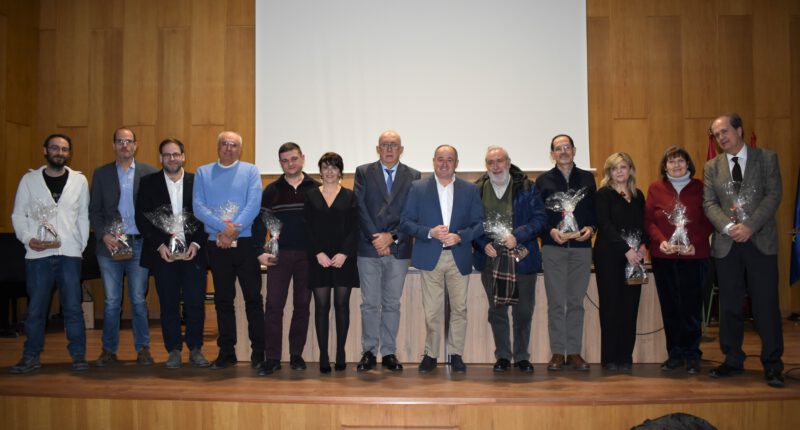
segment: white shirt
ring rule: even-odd
[[[164,175],[170,199],[173,214],[176,215],[183,213],[183,195],[184,173],[182,168],[180,179],[174,182],[164,171]],[[183,225],[177,233],[180,238],[186,240],[183,231]]]
[[[455,178],[447,185],[445,186],[441,184],[438,178],[435,178],[442,216],[443,225],[449,226],[451,221],[454,193],[454,186]]]
[[[734,157],[738,157],[737,161],[740,166],[742,173],[743,178],[745,173],[746,168],[747,154],[747,149],[748,145],[746,143],[742,148],[737,154],[733,155],[725,153],[727,158],[729,170],[732,176],[732,170],[734,166],[732,159]]]

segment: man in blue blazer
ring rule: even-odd
[[[715,259],[720,293],[720,345],[725,357],[724,363],[710,371],[711,378],[727,377],[742,373],[746,356],[742,348],[744,325],[742,310],[744,294],[750,295],[755,326],[762,341],[761,360],[768,386],[779,388],[784,386],[782,354],[783,342],[778,290],[777,231],[775,216],[782,197],[781,177],[777,155],[770,150],[749,147],[745,144],[742,120],[738,114],[733,113],[717,118],[712,124],[711,129],[723,152],[705,164],[703,205],[707,217],[716,229],[712,239],[712,255]],[[733,209],[737,205],[734,196],[748,194],[749,202],[738,211]]]
[[[462,373],[467,370],[462,358],[466,333],[466,306],[468,278],[472,268],[471,242],[483,234],[484,211],[476,185],[455,177],[455,170],[458,164],[458,152],[453,146],[442,145],[436,148],[433,160],[434,176],[412,182],[401,217],[401,231],[415,238],[412,254],[412,264],[422,272],[422,298],[426,321],[426,333],[425,354],[418,369],[422,373],[429,372],[436,368],[444,313],[444,294],[447,290],[450,304],[450,330],[447,343],[452,371]]]
[[[146,296],[148,281],[148,270],[140,265],[142,237],[136,225],[134,204],[138,194],[139,182],[142,177],[157,171],[155,167],[134,160],[138,144],[134,132],[127,128],[120,128],[114,131],[112,146],[117,160],[97,168],[93,173],[89,211],[90,224],[97,238],[96,254],[102,277],[105,296],[104,307],[104,317],[101,355],[95,362],[96,366],[103,367],[117,363],[117,352],[119,340],[119,328],[124,276],[128,277],[127,284],[132,310],[132,325],[138,365],[151,365],[153,361],[150,351],[150,342]],[[108,230],[114,221],[122,221],[125,234],[133,251],[132,259],[114,260],[111,253],[120,247],[122,243]]]
[[[192,198],[194,175],[182,169],[185,160],[184,145],[180,140],[170,138],[160,142],[159,149],[163,170],[143,177],[140,182],[141,192],[137,196],[135,216],[137,225],[144,239],[140,264],[149,269],[154,276],[160,304],[162,332],[165,347],[169,355],[164,367],[171,368],[181,368],[181,352],[184,339],[181,335],[181,301],[183,305],[186,325],[185,341],[189,351],[189,362],[198,367],[209,367],[209,363],[202,353],[207,263],[205,249],[201,250],[200,243],[206,243],[203,225],[192,215]],[[186,255],[176,259],[169,249],[171,233],[182,240],[187,246]],[[154,218],[167,220],[174,216],[182,216],[189,214],[184,223],[176,226],[174,231],[163,231],[164,225],[155,225]]]
[[[400,158],[403,148],[399,134],[393,131],[385,131],[380,135],[377,147],[379,161],[362,165],[356,169],[354,189],[358,205],[360,234],[357,259],[362,299],[361,309],[362,319],[362,358],[357,367],[357,371],[368,371],[376,366],[376,356],[380,350],[383,368],[392,371],[401,371],[403,367],[396,357],[396,340],[400,318],[400,303],[405,279],[411,258],[412,238],[399,230],[400,224],[400,215],[412,182],[420,178],[420,172],[401,163]]]

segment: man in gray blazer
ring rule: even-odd
[[[362,298],[361,310],[362,316],[362,357],[357,367],[357,371],[368,371],[376,366],[376,357],[380,348],[383,368],[393,371],[400,371],[404,368],[395,355],[400,316],[400,303],[405,278],[410,262],[412,241],[411,237],[399,231],[400,216],[411,182],[420,178],[420,172],[399,162],[403,149],[400,136],[395,131],[386,131],[381,134],[376,148],[379,156],[379,161],[362,165],[356,169],[354,187],[358,206],[360,231],[357,260]]]
[[[140,178],[157,171],[156,167],[133,160],[138,145],[134,132],[126,128],[120,128],[114,131],[112,146],[116,155],[115,161],[97,168],[93,173],[89,211],[90,222],[97,239],[96,252],[103,282],[105,296],[102,344],[102,353],[95,363],[99,368],[116,363],[119,337],[119,328],[124,275],[128,277],[128,290],[133,313],[132,324],[138,365],[151,365],[153,361],[150,351],[147,305],[145,299],[148,282],[148,269],[140,266],[140,259],[142,248],[142,237],[136,226],[134,204],[137,196]],[[120,220],[133,254],[130,259],[113,259],[112,255],[122,244],[110,230],[111,225]]]
[[[710,371],[711,378],[727,377],[742,373],[746,356],[741,347],[744,329],[742,307],[745,294],[751,297],[755,324],[762,341],[761,360],[768,386],[784,387],[782,355],[783,343],[778,291],[777,234],[775,215],[781,200],[782,190],[779,165],[776,154],[769,150],[745,146],[742,121],[738,114],[733,113],[716,118],[710,128],[723,152],[706,163],[704,175],[704,208],[706,215],[716,229],[712,241],[712,254],[716,261],[717,275],[720,291],[720,346],[726,357],[724,363]]]

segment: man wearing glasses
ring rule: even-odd
[[[540,189],[542,199],[547,206],[547,199],[556,193],[585,189],[585,195],[578,203],[573,213],[576,219],[579,230],[577,237],[567,238],[558,227],[563,218],[560,211],[547,210],[547,221],[541,235],[542,243],[542,264],[548,304],[548,329],[552,356],[546,368],[551,371],[561,371],[566,364],[580,371],[588,371],[591,366],[581,357],[584,314],[583,301],[590,280],[592,257],[591,238],[596,226],[595,216],[594,197],[596,190],[594,176],[589,172],[578,168],[574,162],[576,150],[572,138],[565,134],[558,134],[551,141],[551,157],[555,163],[554,168],[536,178],[536,187]]]
[[[35,170],[31,170],[22,177],[16,194],[12,217],[13,226],[17,237],[25,246],[26,290],[29,298],[28,313],[25,323],[26,340],[21,361],[9,369],[10,373],[21,374],[33,371],[41,367],[39,356],[43,349],[46,318],[53,284],[57,283],[68,343],[67,348],[72,358],[73,371],[88,371],[89,365],[85,358],[86,346],[85,328],[81,304],[81,264],[82,254],[87,244],[89,233],[88,209],[89,193],[87,180],[81,173],[66,166],[71,154],[71,140],[67,135],[55,134],[47,137],[44,142],[45,165]],[[41,226],[52,228],[58,235],[58,242],[40,235]],[[42,206],[53,208],[54,212],[48,217],[42,217]]]
[[[184,145],[180,140],[171,138],[162,141],[159,146],[162,171],[143,177],[136,203],[136,222],[144,238],[141,265],[149,269],[154,276],[160,304],[162,331],[168,358],[164,366],[171,369],[182,367],[181,355],[183,340],[181,333],[181,301],[186,325],[185,341],[189,351],[189,362],[198,367],[208,367],[209,363],[202,353],[207,262],[204,250],[200,252],[201,244],[206,242],[202,224],[192,215],[192,195],[194,175],[182,169],[185,160]]]
[[[112,146],[116,156],[115,161],[97,168],[93,174],[89,212],[90,222],[97,238],[96,252],[103,282],[105,296],[102,344],[102,352],[95,364],[102,367],[117,363],[121,305],[123,289],[123,278],[127,276],[128,291],[133,314],[132,321],[135,348],[137,352],[137,365],[151,365],[153,361],[150,351],[150,342],[147,305],[145,299],[148,282],[148,270],[140,265],[142,246],[142,237],[135,222],[135,204],[141,177],[157,171],[153,166],[135,161],[134,157],[137,149],[137,142],[134,132],[127,128],[119,128],[114,132]],[[128,259],[113,258],[127,244],[133,250],[132,255]]]
[[[412,182],[420,178],[420,172],[401,163],[400,159],[403,149],[400,136],[395,131],[386,131],[381,134],[376,149],[380,160],[357,167],[355,174],[355,192],[358,204],[360,233],[358,244],[358,265],[362,299],[361,309],[362,319],[362,358],[357,367],[357,371],[367,371],[376,367],[379,350],[382,357],[382,368],[392,371],[401,371],[403,367],[396,357],[396,341],[400,318],[400,303],[406,274],[410,264],[412,245],[412,237],[399,230],[400,215]]]
[[[208,240],[207,245],[208,257],[214,284],[218,331],[219,355],[211,365],[211,369],[222,369],[236,364],[236,324],[234,303],[236,279],[238,279],[245,303],[245,308],[252,351],[251,366],[255,368],[262,363],[264,350],[263,309],[262,304],[260,267],[253,249],[252,225],[260,210],[261,182],[260,173],[255,165],[240,161],[242,150],[242,136],[231,131],[223,131],[218,136],[218,161],[197,168],[193,191],[193,213],[204,225]]]

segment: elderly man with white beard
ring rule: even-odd
[[[488,298],[489,305],[488,320],[491,326],[496,347],[495,354],[497,360],[494,366],[494,372],[506,372],[511,368],[511,359],[520,372],[529,373],[534,371],[528,351],[535,300],[535,286],[537,274],[541,269],[541,258],[537,238],[546,223],[545,208],[538,189],[525,173],[512,163],[506,150],[498,146],[492,146],[487,149],[485,159],[487,173],[476,181],[486,215],[485,234],[474,241],[473,261],[475,268],[481,272],[481,279]],[[513,318],[513,348],[510,340],[509,307]]]

